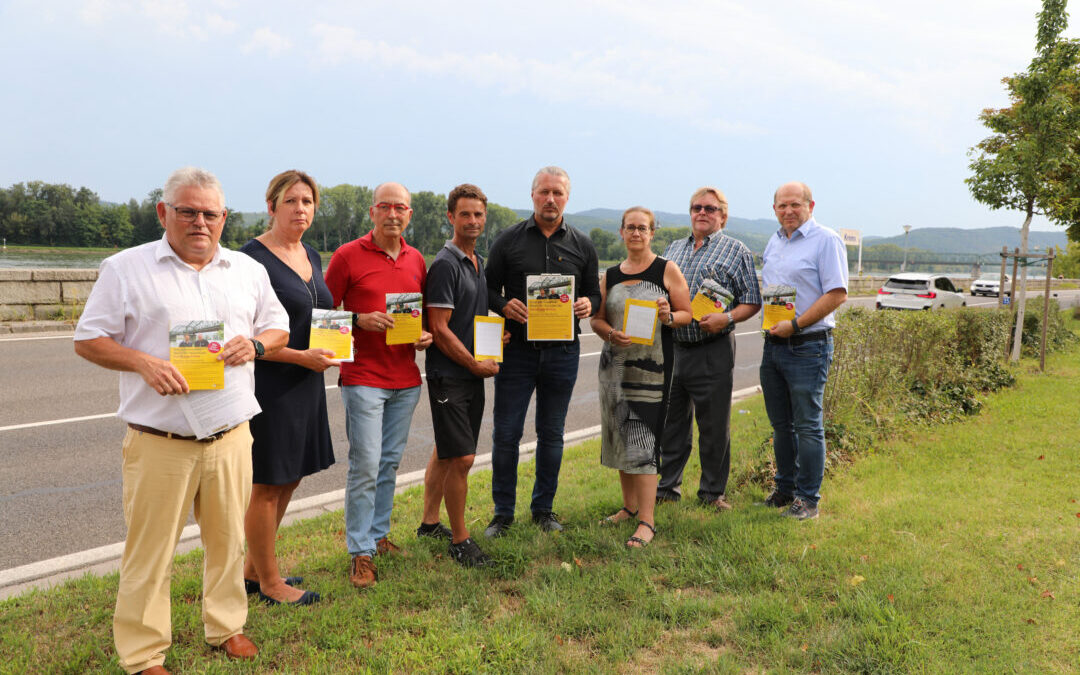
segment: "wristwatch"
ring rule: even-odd
[[[263,344],[259,341],[253,338],[248,338],[253,345],[256,353],[255,358],[257,359],[263,357],[265,353],[265,349]]]
[[[801,332],[801,328],[798,324],[796,319],[793,318],[790,322],[792,326],[793,330],[793,334],[797,334]]]
[[[735,321],[731,312],[727,312],[726,315],[729,323],[728,324],[729,326],[733,326],[735,322]]]

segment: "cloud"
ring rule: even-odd
[[[238,24],[234,21],[229,20],[218,14],[211,14],[207,17],[206,26],[211,32],[219,34],[226,35],[234,33]]]
[[[267,55],[274,56],[291,48],[292,44],[289,39],[278,34],[268,27],[260,27],[254,31],[251,38],[241,47],[241,51],[246,54],[249,54],[257,51]]]
[[[359,37],[353,28],[316,22],[311,31],[317,42],[316,52],[322,64],[332,66],[355,62],[386,70],[401,70],[426,76],[454,76],[475,85],[497,89],[507,94],[525,93],[544,101],[577,102],[600,107],[624,107],[635,102],[646,102],[650,112],[664,117],[688,120],[700,127],[725,133],[760,133],[756,125],[724,119],[722,108],[714,108],[706,114],[697,112],[706,107],[700,95],[693,90],[675,89],[670,84],[686,78],[673,77],[672,69],[660,66],[668,56],[661,50],[616,46],[599,50],[551,51],[549,58],[529,57],[500,52],[424,51],[415,46],[391,44]]]

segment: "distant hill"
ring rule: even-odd
[[[1001,227],[975,229],[945,228],[926,228],[912,229],[908,235],[907,246],[913,249],[920,249],[937,253],[987,254],[1001,251],[1002,246],[1018,247],[1021,242],[1019,228]],[[1029,247],[1037,246],[1044,250],[1049,246],[1057,246],[1065,249],[1067,245],[1067,238],[1064,232],[1029,231]],[[864,236],[864,247],[872,245],[885,244],[905,245],[904,234],[891,237]]]

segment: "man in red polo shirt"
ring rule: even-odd
[[[410,194],[404,186],[393,182],[377,186],[369,213],[375,227],[369,234],[339,247],[332,257],[325,276],[335,307],[344,302],[344,310],[355,313],[354,362],[342,364],[339,381],[346,414],[346,430],[350,443],[345,503],[346,538],[351,560],[349,579],[358,588],[367,588],[377,583],[373,556],[398,550],[388,539],[397,471],[420,392],[421,377],[415,362],[415,351],[427,348],[433,337],[425,330],[414,344],[388,345],[385,333],[395,322],[387,312],[386,295],[392,293],[423,292],[426,270],[423,254],[407,244],[401,234],[411,219]]]

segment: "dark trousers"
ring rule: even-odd
[[[537,443],[535,458],[535,480],[531,504],[531,512],[551,512],[557,488],[563,450],[564,423],[577,375],[581,346],[576,342],[539,349],[524,342],[513,340],[504,349],[504,360],[495,379],[495,393],[493,411],[492,490],[495,514],[512,517],[515,512],[517,472],[519,445],[530,400],[535,389],[536,395],[535,424]]]
[[[735,348],[735,339],[729,333],[709,343],[690,347],[674,345],[674,367],[669,407],[661,442],[660,478],[657,493],[658,498],[678,500],[681,496],[682,473],[691,454],[693,423],[696,417],[699,432],[698,443],[701,466],[701,477],[697,494],[700,500],[711,501],[726,493],[726,486],[730,471],[730,438],[729,429]]]

